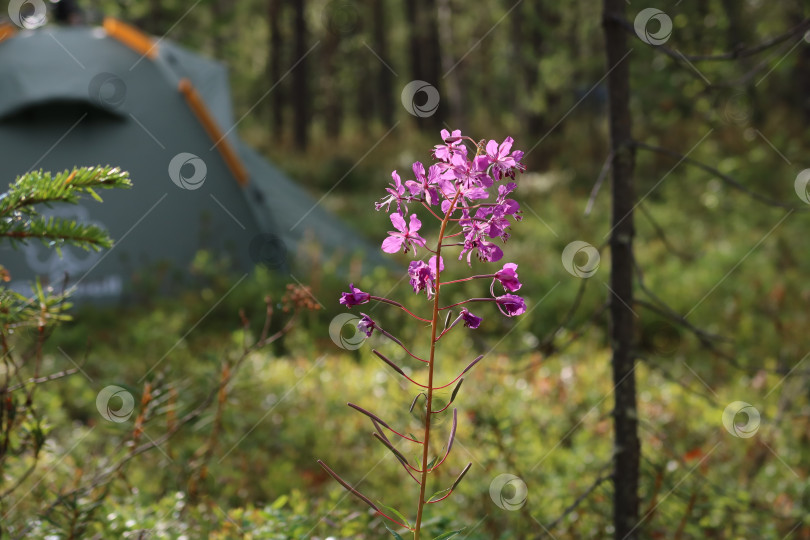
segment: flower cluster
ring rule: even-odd
[[[465,257],[470,268],[473,253],[484,263],[502,260],[503,251],[493,240],[508,241],[512,223],[521,219],[520,204],[509,197],[518,185],[513,181],[517,173],[526,170],[521,163],[523,151],[512,150],[513,140],[510,136],[500,143],[496,141],[475,143],[476,155],[470,156],[464,140],[473,141],[457,131],[441,130],[443,144],[434,146],[433,155],[436,161],[426,169],[423,163],[417,162],[412,165],[413,178],[404,181],[397,171],[392,172],[392,182],[386,190],[386,196],[374,205],[376,209],[391,212],[389,218],[395,230],[389,232],[381,247],[385,253],[412,252],[416,257],[419,246],[435,254],[441,247],[460,246],[459,261]],[[525,301],[513,293],[521,287],[517,274],[517,264],[507,263],[495,274],[478,275],[467,278],[494,278],[491,299],[473,299],[469,301],[494,301],[501,312],[510,317],[525,313]],[[414,293],[424,292],[431,300],[437,288],[439,274],[444,270],[444,259],[434,254],[428,261],[418,260],[411,261],[407,270]],[[442,239],[456,239],[449,243],[443,243],[435,250],[428,247],[426,239],[419,234],[423,223],[412,209],[420,206],[438,220],[454,225],[461,231],[448,234]],[[343,294],[340,303],[348,307],[367,302],[370,296],[351,285],[351,292]],[[464,308],[462,315],[466,327],[477,328],[481,320]],[[506,294],[497,296],[493,288],[496,281],[500,282]]]
[[[397,171],[392,172],[393,182],[387,190],[388,195],[375,205],[376,209],[390,211],[391,204],[396,204],[396,212],[390,214],[390,219],[397,231],[392,231],[382,245],[383,252],[392,253],[412,249],[416,255],[416,246],[425,246],[425,240],[417,233],[423,224],[413,213],[407,226],[405,218],[409,216],[407,203],[420,203],[436,216],[432,207],[439,206],[443,214],[458,215],[452,219],[462,227],[463,241],[459,260],[466,254],[469,265],[473,251],[483,261],[499,261],[503,255],[502,250],[489,240],[500,238],[505,242],[509,237],[510,218],[521,220],[519,204],[507,196],[517,187],[514,182],[498,185],[494,200],[490,202],[479,202],[490,198],[489,189],[505,178],[514,178],[516,173],[526,169],[520,162],[523,156],[523,151],[510,151],[514,140],[508,136],[500,145],[492,139],[487,143],[483,152],[480,144],[474,158],[470,159],[460,131],[441,131],[444,144],[435,146],[433,156],[439,161],[426,169],[420,161],[413,164],[414,179],[403,183]]]
[[[478,329],[484,320],[470,311],[469,304],[476,302],[492,302],[503,315],[511,317],[526,313],[526,302],[515,293],[521,289],[517,263],[506,263],[498,270],[449,281],[442,281],[446,253],[455,247],[460,261],[466,257],[467,267],[471,268],[473,253],[482,262],[497,262],[503,258],[503,251],[496,241],[507,242],[512,224],[521,219],[520,205],[509,196],[516,189],[515,176],[526,169],[521,163],[523,152],[512,149],[513,141],[510,136],[500,143],[494,140],[477,142],[456,131],[441,130],[442,144],[433,147],[433,164],[413,163],[413,177],[404,179],[395,170],[385,196],[375,206],[377,210],[386,210],[394,230],[389,231],[380,248],[387,253],[412,253],[414,257],[406,270],[414,293],[424,293],[432,303],[432,315],[419,316],[398,302],[362,291],[352,283],[349,292],[342,293],[340,303],[348,308],[372,302],[388,303],[404,311],[422,325],[429,324],[431,336],[429,356],[421,357],[410,350],[397,338],[364,313],[357,324],[358,331],[368,338],[375,332],[397,344],[405,353],[407,361],[421,362],[428,370],[427,381],[420,376],[411,377],[410,372],[377,350],[371,351],[397,373],[420,388],[409,410],[419,405],[423,413],[424,432],[421,437],[396,429],[373,413],[353,404],[349,405],[371,419],[376,431],[372,435],[393,453],[404,469],[421,487],[415,526],[397,520],[404,519],[398,511],[392,511],[392,516],[346,482],[323,462],[318,461],[328,474],[379,514],[396,524],[415,532],[418,539],[425,505],[440,501],[449,496],[470,468],[469,463],[440,498],[424,498],[427,475],[444,463],[452,446],[457,426],[457,409],[452,410],[453,421],[444,457],[429,462],[432,416],[446,411],[455,398],[467,372],[473,368],[485,355],[477,356],[454,380],[442,385],[433,382],[437,343],[455,326]],[[490,280],[489,297],[473,298],[442,306],[440,301],[446,286],[477,279]],[[411,465],[405,454],[393,445],[387,432],[421,447],[417,466]],[[420,234],[423,224],[415,210],[421,210],[423,220],[434,218],[440,223],[437,237],[430,241]],[[433,401],[434,391],[454,385],[449,403],[440,408]],[[417,259],[420,247],[428,252],[422,259]],[[454,318],[451,312],[458,305],[461,312]]]

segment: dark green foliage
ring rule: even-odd
[[[4,237],[13,243],[37,239],[56,249],[65,244],[70,244],[86,249],[98,250],[112,246],[112,241],[103,229],[93,225],[80,224],[68,219],[51,217],[45,218],[37,215],[37,204],[50,205],[56,203],[77,203],[82,195],[88,195],[101,202],[97,189],[126,188],[131,186],[128,173],[116,168],[96,166],[78,168],[53,175],[49,172],[33,171],[19,177],[0,198],[0,237]]]
[[[95,225],[83,224],[64,218],[39,216],[38,210],[43,205],[48,206],[61,203],[76,204],[82,196],[88,195],[101,202],[97,189],[126,188],[131,186],[128,173],[117,168],[96,166],[78,168],[53,175],[49,172],[33,171],[18,177],[0,197],[0,238],[14,245],[37,240],[58,251],[62,245],[70,244],[88,250],[98,250],[112,246],[112,240],[103,229]],[[37,326],[42,327],[67,318],[62,312],[71,306],[64,301],[70,293],[55,293],[50,290],[44,290],[38,283],[34,288],[32,298],[17,292],[0,287],[0,321],[5,331],[20,326]],[[0,276],[9,277],[0,262]]]

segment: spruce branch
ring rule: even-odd
[[[38,239],[47,245],[58,250],[62,245],[69,244],[88,250],[98,250],[111,247],[112,241],[104,230],[95,225],[78,223],[73,220],[53,216],[47,217],[39,215],[37,205],[49,206],[55,203],[77,204],[82,196],[89,195],[98,201],[102,200],[95,189],[130,188],[131,184],[128,173],[117,168],[108,166],[80,167],[52,175],[50,172],[32,171],[18,177],[0,197],[0,235],[13,243],[25,243],[31,239]]]

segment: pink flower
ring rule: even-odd
[[[435,288],[435,282],[437,277],[436,262],[436,257],[432,256],[427,264],[422,261],[412,261],[409,266],[408,272],[410,277],[410,282],[416,294],[422,290],[426,290],[428,299],[432,298]],[[444,269],[443,259],[439,258],[439,273]]]
[[[357,323],[357,327],[358,331],[362,332],[367,336],[365,337],[370,337],[374,329],[377,327],[375,322],[369,317],[365,313],[361,313],[362,317],[360,321]]]
[[[495,299],[499,309],[503,314],[509,317],[520,315],[526,312],[526,307],[525,302],[522,297],[510,294],[506,294]]]
[[[470,312],[465,308],[463,308],[460,316],[463,320],[466,327],[473,329],[475,329],[479,327],[483,319],[475,315]]]
[[[459,152],[466,156],[466,148],[461,141],[461,130],[455,130],[451,133],[447,130],[443,129],[441,132],[442,141],[448,142],[446,145],[435,145],[433,154],[435,158],[449,163],[452,153]],[[446,140],[451,137],[451,141]]]
[[[510,154],[511,148],[514,141],[511,137],[507,137],[499,146],[495,140],[490,140],[486,147],[486,158],[492,167],[493,173],[496,179],[500,180],[506,172],[516,166],[516,160]]]
[[[368,302],[370,297],[369,293],[364,292],[357,288],[352,284],[350,284],[350,293],[342,293],[339,303],[344,305],[349,308],[355,305],[359,305]]]
[[[405,195],[405,189],[397,172],[393,170],[392,175],[393,183],[389,184],[391,186],[385,190],[390,194],[374,205],[377,211],[385,207],[386,211],[390,211],[390,205],[395,202],[397,206],[397,211],[401,213],[404,207],[407,212],[407,208],[404,203],[408,199]]]
[[[396,253],[401,250],[406,252],[411,244],[416,255],[416,245],[425,246],[425,239],[420,236],[417,231],[422,227],[421,222],[415,214],[410,214],[410,222],[407,226],[402,215],[398,213],[391,213],[390,218],[392,224],[399,232],[389,231],[389,236],[382,244],[382,250],[387,253]]]
[[[430,205],[436,205],[439,201],[439,195],[436,186],[440,174],[439,169],[436,165],[432,165],[428,170],[426,177],[424,166],[420,161],[413,164],[413,171],[415,176],[415,180],[408,180],[405,184],[413,197],[424,196],[424,200]]]
[[[517,269],[518,265],[514,263],[507,263],[500,271],[496,272],[495,277],[502,285],[506,291],[513,292],[519,290],[522,285],[518,279]]]

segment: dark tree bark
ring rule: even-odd
[[[712,35],[706,31],[705,23],[706,19],[710,13],[710,2],[697,2],[694,7],[697,13],[697,20],[698,24],[689,25],[691,31],[690,40],[691,43],[696,43],[695,52],[707,53],[710,51],[706,49],[707,36],[708,38]]]
[[[728,50],[732,50],[743,45],[745,41],[745,36],[741,18],[742,11],[743,7],[742,3],[736,0],[722,0],[723,7],[728,25],[727,32],[727,46]]]
[[[437,0],[422,0],[423,4],[423,9],[420,14],[422,15],[422,26],[421,24],[423,46],[422,51],[426,80],[437,86],[441,75],[441,54],[439,38]]]
[[[744,3],[733,0],[722,0],[723,9],[728,26],[726,35],[727,47],[728,51],[744,48],[749,41],[749,35],[743,22]],[[751,121],[756,125],[761,124],[765,119],[762,108],[758,106],[758,97],[757,88],[754,80],[749,80],[745,88],[745,92],[751,103]],[[755,62],[753,58],[744,57],[736,60],[741,72],[745,73],[754,68]]]
[[[358,81],[353,93],[355,100],[355,111],[363,126],[369,126],[374,116],[375,102],[378,97],[376,94],[377,90],[370,81],[373,81],[376,73],[375,67],[379,62],[372,54],[364,56],[365,60],[354,64],[353,68],[355,72],[354,80]],[[366,15],[369,10],[369,0],[355,0],[359,11],[357,25],[354,31],[355,35],[361,35],[364,42],[367,34],[365,30],[367,26]],[[375,3],[379,0],[371,0],[371,3]]]
[[[795,102],[800,108],[806,121],[810,121],[810,46],[806,43],[802,43],[797,50],[797,56],[793,71],[793,79],[796,83],[790,87],[791,96]],[[790,27],[797,25],[806,18],[807,8],[804,1],[798,0],[788,14],[789,22]]]
[[[215,22],[213,26],[212,44],[215,57],[221,59],[225,57],[225,44],[230,41],[229,36],[232,25],[230,18],[232,7],[231,3],[221,0],[216,0],[211,3],[211,9]]]
[[[421,39],[419,27],[420,22],[418,15],[422,8],[422,2],[419,0],[412,0],[409,2],[404,2],[405,18],[408,27],[409,41],[408,46],[410,69],[412,79],[420,79],[423,75],[423,67],[420,40]]]
[[[406,19],[409,29],[409,51],[412,80],[422,80],[431,84],[441,93],[440,81],[441,77],[441,55],[438,31],[438,12],[435,0],[413,0],[405,4]],[[419,126],[431,129],[441,126],[441,104],[436,115],[419,119]]]
[[[394,116],[395,96],[393,92],[393,75],[385,65],[380,62],[378,66],[377,77],[377,114],[382,123],[386,126],[392,125]],[[387,28],[385,16],[385,4],[383,0],[373,0],[372,5],[372,28],[374,49],[383,60],[390,63],[388,52]]]
[[[420,12],[421,20],[420,28],[422,32],[422,59],[425,72],[423,79],[437,88],[442,96],[446,99],[448,97],[443,93],[445,89],[440,85],[442,77],[441,61],[442,53],[439,39],[438,12],[436,0],[423,0],[423,8]],[[435,129],[441,128],[442,124],[443,111],[440,104],[437,113],[424,119],[428,127]]]
[[[281,0],[268,0],[268,22],[270,35],[268,61],[268,72],[269,82],[271,86],[278,83],[282,74],[281,64],[282,60],[282,38],[280,29],[281,5]],[[273,133],[277,138],[283,131],[284,85],[278,85],[273,89],[271,99],[271,117],[270,122]]]
[[[452,129],[460,129],[465,133],[467,127],[464,121],[463,110],[463,98],[459,79],[462,68],[460,65],[454,67],[455,61],[452,51],[453,38],[452,9],[449,0],[438,0],[437,11],[437,20],[443,31],[438,34],[441,51],[441,70],[448,75],[444,78],[447,108],[445,116]]]
[[[638,437],[634,347],[635,322],[633,313],[629,307],[633,305],[633,245],[634,229],[633,210],[635,203],[634,174],[634,152],[632,144],[630,101],[630,73],[625,30],[612,18],[616,16],[624,17],[625,0],[604,0],[603,20],[607,60],[609,100],[610,144],[614,156],[612,166],[612,231],[610,239],[611,259],[610,285],[612,292],[610,303],[613,378],[615,403],[613,412],[615,433],[614,452],[614,517],[615,537],[621,540],[638,538],[639,500],[638,496],[640,445]]]
[[[338,137],[341,130],[342,118],[340,102],[339,81],[337,73],[336,53],[340,43],[340,36],[334,31],[327,30],[322,51],[322,67],[323,71],[321,91],[323,92],[323,103],[325,130],[327,137],[334,139]]]
[[[292,101],[294,117],[293,124],[294,141],[297,148],[302,150],[306,148],[308,141],[310,122],[310,102],[308,72],[308,59],[304,58],[307,53],[307,45],[306,0],[293,0],[294,15],[293,20],[294,50],[292,64],[298,63],[292,73],[292,84],[293,90]]]
[[[534,138],[540,138],[548,128],[541,114],[531,109],[527,104],[536,92],[544,91],[539,80],[538,64],[546,51],[546,41],[544,33],[544,22],[550,17],[556,18],[557,14],[550,14],[543,6],[543,2],[538,0],[534,2],[523,3],[516,8],[510,17],[512,34],[512,39],[515,57],[514,61],[524,75],[517,83],[522,85],[525,96],[518,104],[517,113],[525,120],[526,130]],[[555,24],[552,19],[549,24]]]

